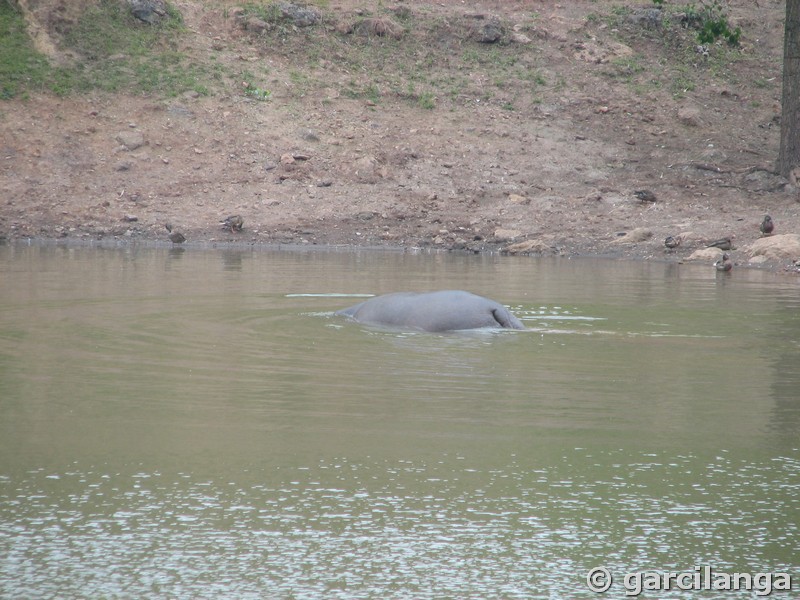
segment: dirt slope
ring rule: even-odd
[[[324,12],[324,24],[311,28],[285,27],[259,32],[249,26],[234,2],[176,1],[187,27],[180,50],[232,73],[209,97],[189,92],[176,98],[100,94],[59,98],[44,95],[0,103],[0,234],[10,237],[167,240],[163,223],[170,222],[192,242],[354,244],[571,254],[607,254],[681,260],[712,239],[730,235],[739,250],[760,237],[758,226],[764,213],[772,214],[777,234],[800,233],[797,187],[772,174],[779,142],[783,2],[773,0],[731,0],[729,17],[744,30],[739,51],[722,44],[697,49],[693,31],[681,28],[676,16],[656,27],[646,19],[651,5],[598,1],[546,2],[423,2],[400,0],[376,16],[390,25],[405,24],[397,38],[352,28],[370,15],[357,2],[331,0]],[[218,222],[232,213],[244,217],[243,232],[223,231]],[[497,24],[502,37],[493,44],[477,38],[486,24]],[[682,235],[682,246],[667,253],[662,242],[667,235]],[[652,190],[657,202],[642,202],[633,192]],[[789,265],[795,257],[785,254],[768,262],[773,266]],[[252,93],[256,85],[270,92],[265,102]],[[744,264],[750,257],[740,250],[733,260]]]

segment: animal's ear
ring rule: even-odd
[[[499,309],[492,309],[492,314],[495,320],[501,327],[506,328],[514,328],[511,322],[508,317],[509,316],[507,312]]]

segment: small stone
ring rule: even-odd
[[[284,165],[289,165],[294,163],[295,162],[295,158],[292,154],[288,153],[285,153],[281,155],[280,159],[280,163]]]
[[[137,216],[129,214],[127,214],[123,216],[121,220],[124,222],[136,222],[139,220]]]
[[[308,7],[295,5],[289,2],[280,2],[276,4],[280,10],[284,18],[290,20],[296,27],[309,27],[318,23],[321,19],[320,15],[315,9]]]
[[[343,33],[360,35],[370,37],[374,36],[381,37],[390,37],[398,40],[402,38],[404,32],[403,27],[392,19],[385,16],[379,17],[368,17],[364,19],[360,19],[354,23],[343,25],[342,30]]]
[[[645,189],[639,190],[634,191],[634,195],[643,202],[650,202],[652,203],[657,201],[657,196],[650,190]]]
[[[760,169],[745,175],[743,179],[746,187],[752,190],[774,192],[786,189],[789,181],[779,175]]]
[[[700,110],[694,107],[683,107],[678,110],[677,116],[679,121],[684,125],[691,127],[698,127],[702,123]]]
[[[258,34],[261,33],[267,29],[268,25],[265,21],[257,17],[251,17],[243,22],[243,28],[248,31]]]
[[[530,199],[522,195],[511,193],[513,194],[509,194],[508,199],[512,204],[530,204]]]
[[[651,229],[641,227],[640,228],[636,228],[626,233],[611,243],[639,243],[649,239],[654,235]]]
[[[500,40],[503,35],[503,28],[498,18],[491,18],[488,22],[478,25],[475,29],[473,35],[478,42],[487,44],[491,43],[495,43]]]
[[[179,103],[175,103],[170,105],[167,109],[167,111],[170,115],[182,117],[192,117],[193,115],[192,111],[185,106]]]
[[[301,129],[299,133],[300,136],[303,140],[311,142],[317,142],[321,140],[315,131],[311,129]]]
[[[137,149],[144,145],[144,138],[141,132],[137,131],[123,131],[118,133],[115,139],[119,143],[128,151],[132,151]]]
[[[151,25],[156,24],[168,15],[165,0],[126,0],[133,15],[140,20]]]
[[[625,20],[628,24],[640,26],[647,28],[657,28],[661,26],[662,22],[662,11],[658,8],[636,8],[629,14],[627,16]]]
[[[699,249],[692,253],[686,260],[699,260],[712,262],[717,260],[724,254],[722,250],[714,247],[709,248],[705,248]]]
[[[744,250],[752,257],[765,256],[770,260],[793,259],[800,255],[800,235],[794,234],[778,234],[756,240]]]
[[[513,32],[510,37],[513,42],[524,45],[532,43],[531,38],[524,34],[519,32]]]
[[[522,231],[511,229],[499,228],[494,231],[494,237],[497,242],[505,242],[512,241],[522,235]]]

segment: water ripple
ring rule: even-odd
[[[451,456],[434,462],[400,461],[352,462],[344,457],[260,475],[269,482],[245,485],[221,478],[206,479],[137,470],[130,475],[106,473],[102,468],[82,470],[78,464],[55,480],[43,471],[0,481],[0,597],[183,597],[408,598],[474,597],[541,598],[582,598],[581,575],[597,562],[622,570],[654,564],[664,569],[691,570],[698,559],[718,569],[790,570],[800,526],[783,516],[800,512],[800,473],[797,456],[761,461],[649,455],[632,458],[621,452],[591,453],[577,449],[552,466],[531,470],[516,458],[491,470]],[[693,471],[709,483],[698,487]],[[772,490],[769,496],[753,493],[760,488]]]

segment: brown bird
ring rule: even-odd
[[[760,225],[760,230],[763,236],[771,235],[774,229],[774,223],[770,215],[765,215]]]
[[[219,224],[223,226],[223,228],[228,229],[232,232],[241,232],[243,227],[243,218],[239,215],[233,215],[228,217]]]
[[[724,251],[732,250],[732,243],[730,237],[726,237],[714,241],[705,246],[709,248],[715,247],[720,249]]]
[[[674,249],[680,246],[681,240],[680,236],[669,236],[665,239],[664,244],[667,249]]]
[[[174,244],[180,244],[186,241],[185,236],[181,233],[177,231],[173,231],[173,227],[170,223],[166,223],[165,227],[169,233],[169,237],[170,241]]]
[[[727,272],[731,271],[733,265],[728,254],[724,253],[720,259],[714,263],[716,270],[722,272]]]
[[[638,190],[634,192],[635,196],[644,202],[649,202],[653,203],[656,202],[656,195],[652,191],[648,190]]]

